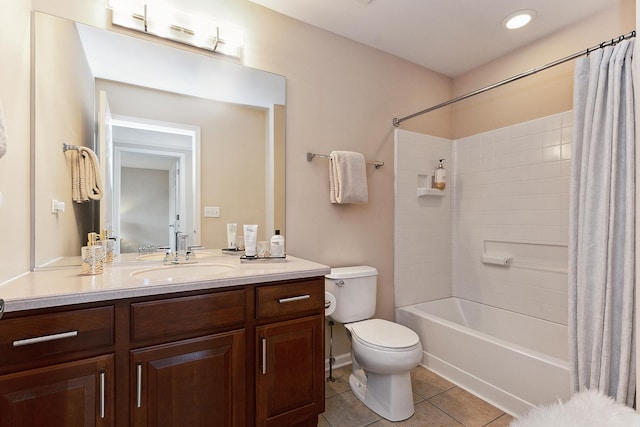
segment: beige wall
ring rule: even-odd
[[[29,270],[30,184],[30,24],[29,1],[0,0],[0,50],[2,57],[0,64],[0,98],[4,112],[8,136],[8,152],[0,160],[0,190],[3,200],[0,209],[0,234],[1,238],[0,253],[0,283]]]
[[[33,61],[37,72],[34,81],[34,104],[36,121],[33,131],[36,149],[34,173],[38,184],[35,196],[36,219],[35,230],[37,250],[35,254],[35,265],[40,266],[66,255],[79,255],[81,246],[86,242],[87,233],[94,230],[89,222],[92,208],[97,207],[97,202],[89,202],[80,204],[72,202],[71,179],[72,152],[62,152],[62,142],[94,148],[94,118],[93,79],[74,26],[60,25],[59,21],[39,19],[34,15],[34,24],[38,29],[35,40],[35,50],[39,53]],[[65,213],[51,214],[51,203],[54,199],[66,203]],[[63,51],[58,46],[68,46]]]
[[[563,64],[458,103],[453,106],[454,138],[459,138],[566,111],[573,109],[573,72],[575,60]],[[519,74],[583,50],[631,31],[635,28],[635,0],[624,0],[619,7],[609,7],[602,12],[573,26],[564,29],[524,48],[455,78],[453,88],[456,97]]]

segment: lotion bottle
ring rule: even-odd
[[[285,258],[285,241],[284,237],[280,234],[280,230],[275,230],[275,235],[271,237],[270,244],[270,249],[271,257],[280,258]]]
[[[444,190],[446,185],[446,170],[444,169],[443,162],[446,159],[440,159],[437,167],[434,173],[433,185],[435,189]]]
[[[257,253],[257,237],[258,225],[252,224],[254,225],[247,225],[243,225],[244,231],[245,255],[247,257],[256,257]]]

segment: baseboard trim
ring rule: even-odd
[[[343,367],[351,364],[351,356],[350,352],[335,356],[335,362],[333,366],[333,369],[335,369]],[[329,358],[325,359],[325,371],[329,370]]]

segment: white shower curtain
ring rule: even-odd
[[[634,329],[635,291],[635,144],[634,103],[631,62],[634,43],[633,39],[593,52],[577,61],[574,84],[574,126],[570,204],[569,255],[569,317],[570,359],[574,392],[590,389],[598,389],[613,397],[616,401],[632,406],[635,393],[635,333]]]

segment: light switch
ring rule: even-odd
[[[3,195],[1,191],[0,193],[0,208],[2,208],[3,202]]]
[[[204,209],[204,217],[219,218],[220,216],[220,207],[215,207],[205,206]]]

